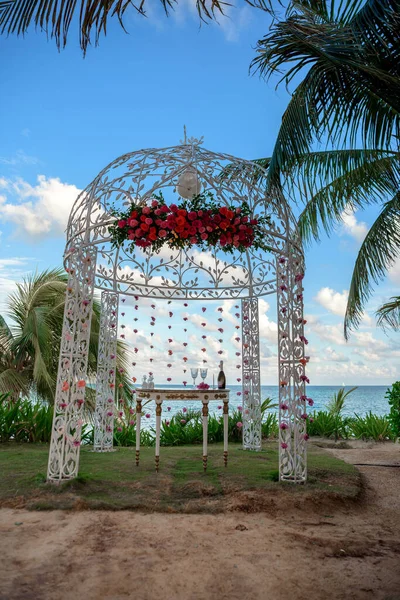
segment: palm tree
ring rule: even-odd
[[[54,403],[58,364],[67,282],[67,276],[60,268],[36,274],[25,279],[17,287],[17,291],[9,296],[7,314],[12,325],[8,325],[4,317],[0,315],[0,394],[10,392],[12,399],[33,393],[42,401]],[[95,299],[93,309],[88,361],[88,378],[94,378],[96,373],[99,332],[100,303]],[[123,374],[117,372],[117,383],[123,383],[125,393],[130,390],[126,373],[128,366],[127,346],[118,340],[117,353],[117,368],[125,370]],[[95,391],[87,387],[89,409],[93,404]]]
[[[50,0],[0,0],[0,33],[24,35],[32,24],[41,29],[54,38],[59,49],[66,46],[71,24],[79,12],[79,27],[80,45],[85,55],[88,46],[93,42],[97,47],[101,33],[106,35],[107,27],[111,18],[116,17],[123,30],[126,31],[124,21],[127,12],[132,9],[140,15],[146,16],[146,0],[135,2],[128,0],[94,0],[90,2],[71,0],[65,2],[55,3]],[[230,6],[230,2],[223,0],[191,0],[196,7],[200,20],[206,22],[224,15],[224,10]],[[272,10],[272,0],[246,0],[248,4],[268,11]],[[178,4],[178,0],[159,0],[166,17]]]
[[[400,330],[400,296],[396,296],[391,298],[388,302],[381,306],[376,313],[378,318],[378,324],[384,327],[390,327],[396,331]]]
[[[344,211],[351,210],[373,203],[381,204],[381,212],[362,243],[353,272],[345,320],[345,335],[360,323],[365,305],[372,291],[372,284],[383,279],[387,269],[400,254],[400,146],[400,4],[398,0],[297,0],[289,3],[286,20],[275,22],[266,36],[258,42],[258,55],[251,65],[266,79],[284,69],[280,82],[298,82],[284,115],[272,156],[258,162],[269,168],[265,183],[269,189],[288,187],[290,193],[306,203],[299,220],[301,233],[306,240],[318,237],[321,227],[329,233],[334,225],[342,220]],[[327,145],[328,150],[319,152],[314,151],[315,142]]]

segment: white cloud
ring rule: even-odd
[[[342,227],[344,232],[350,235],[354,238],[359,242],[362,242],[366,236],[368,232],[368,227],[366,223],[361,221],[357,221],[357,220],[353,212],[346,211],[341,214],[343,222]]]
[[[22,179],[14,181],[6,180],[0,180],[0,186],[9,191],[8,196],[0,196],[0,219],[15,225],[17,235],[43,239],[43,236],[57,236],[62,234],[65,230],[71,208],[80,191],[76,186],[61,182],[59,178],[47,178],[40,174],[37,179],[38,183],[34,187]]]
[[[348,295],[348,290],[344,290],[340,293],[328,287],[325,287],[320,289],[314,299],[321,305],[332,313],[340,316],[344,316],[346,310]]]
[[[325,287],[320,289],[314,299],[317,302],[332,313],[339,316],[344,317],[346,311],[348,296],[348,290],[343,290],[342,293],[336,291],[328,287]],[[364,311],[362,319],[363,325],[370,326],[373,324],[373,319]]]
[[[348,362],[349,358],[342,353],[335,352],[337,351],[331,347],[328,346],[325,350],[325,353],[326,359],[335,362]]]
[[[38,158],[33,156],[27,155],[23,150],[19,149],[13,156],[8,157],[0,156],[0,163],[8,166],[27,165],[35,165],[40,162]]]

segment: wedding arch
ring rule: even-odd
[[[243,448],[250,450],[261,450],[261,408],[259,315],[258,298],[272,294],[277,294],[279,392],[279,468],[281,481],[306,482],[306,407],[308,400],[306,392],[303,303],[304,256],[294,217],[281,193],[266,194],[263,184],[265,172],[255,163],[204,149],[201,141],[192,138],[175,147],[141,150],[123,155],[106,167],[80,195],[73,206],[68,225],[64,264],[68,274],[67,288],[48,469],[48,480],[55,482],[73,478],[78,474],[93,296],[95,290],[101,290],[101,310],[95,417],[95,450],[106,451],[113,447],[113,410],[119,295],[159,299],[163,301],[182,299],[188,301],[236,300],[241,303],[242,336]],[[233,207],[248,206],[252,218],[262,221],[263,248],[248,247],[228,253],[218,244],[201,249],[189,244],[160,253],[149,247],[132,249],[123,244],[117,245],[110,232],[118,211],[129,205],[145,207],[159,194],[188,198],[201,191],[209,194],[219,206]]]

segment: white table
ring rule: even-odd
[[[203,438],[203,468],[205,472],[207,468],[208,430],[208,404],[210,400],[219,400],[223,402],[224,451],[223,449],[224,466],[227,467],[228,455],[228,422],[229,396],[230,390],[209,389],[205,390],[193,389],[179,389],[142,389],[136,390],[137,405],[136,406],[136,466],[139,466],[140,452],[140,436],[142,404],[143,401],[153,400],[156,404],[156,437],[155,460],[156,471],[158,472],[159,468],[160,454],[160,433],[162,409],[162,404],[164,400],[169,401],[190,401],[197,400],[202,402]]]

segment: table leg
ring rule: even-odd
[[[159,470],[159,464],[160,444],[160,430],[161,424],[162,404],[162,400],[157,396],[156,403],[156,437],[155,460],[155,464],[156,472],[160,471]]]
[[[207,466],[208,444],[208,416],[209,412],[208,407],[208,399],[203,398],[203,403],[202,413],[203,419],[203,469],[205,473]]]
[[[139,466],[140,450],[140,439],[141,425],[141,421],[142,403],[140,399],[138,399],[136,405],[136,466]]]
[[[229,404],[229,399],[225,400],[224,399],[223,408],[223,416],[224,438],[224,450],[223,454],[224,458],[224,466],[227,467],[228,459],[228,426]]]

